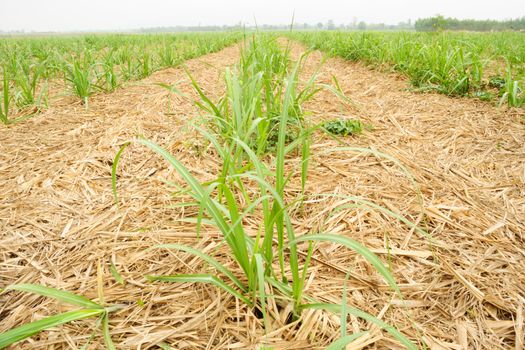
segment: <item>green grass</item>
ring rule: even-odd
[[[331,120],[323,123],[323,129],[329,133],[335,135],[345,136],[352,135],[360,134],[363,130],[363,125],[360,120],[354,119],[338,119],[336,120]]]

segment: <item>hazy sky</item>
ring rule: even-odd
[[[359,21],[393,24],[403,21],[440,14],[451,17],[485,19],[503,19],[525,16],[525,0],[339,0],[294,0],[290,1],[278,0],[223,0],[83,0],[0,0],[0,30],[53,31],[94,30],[122,30],[147,27],[183,25],[211,25],[234,24],[240,22],[252,24],[254,16],[259,24],[285,24],[290,22],[295,10],[295,23],[310,23],[325,22],[332,18],[336,24],[352,22],[354,17]]]

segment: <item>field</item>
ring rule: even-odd
[[[524,349],[525,285],[525,186],[524,35],[520,33],[391,33],[285,32],[154,35],[96,35],[69,37],[0,39],[0,62],[3,78],[0,138],[0,289],[0,348],[27,349],[463,349]]]

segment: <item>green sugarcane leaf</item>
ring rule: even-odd
[[[331,234],[309,234],[297,238],[289,244],[292,245],[299,242],[308,241],[320,241],[337,243],[343,245],[348,248],[355,251],[369,262],[383,277],[396,292],[401,295],[401,292],[388,268],[382,262],[377,255],[355,240],[342,236]]]
[[[104,342],[106,346],[107,350],[116,350],[116,348],[111,338],[110,332],[109,329],[109,319],[106,313],[102,318],[102,330],[103,334]]]
[[[347,335],[340,338],[329,345],[325,350],[344,350],[348,344],[360,337],[368,333],[369,332],[361,332],[350,335]]]
[[[152,248],[157,248],[174,249],[187,252],[192,254],[200,258],[228,277],[231,281],[235,283],[235,285],[244,291],[246,291],[244,285],[240,282],[238,278],[234,276],[232,272],[226,268],[226,267],[210,256],[198,250],[191,247],[185,245],[175,244],[163,244],[161,245],[157,245]]]
[[[48,317],[41,320],[29,323],[0,334],[0,350],[14,343],[36,334],[46,329],[74,321],[96,316],[103,315],[106,310],[96,308],[98,309],[87,309],[72,311]]]
[[[126,283],[122,276],[121,275],[118,271],[116,267],[112,262],[110,265],[110,271],[112,275],[116,282],[122,285],[125,285]]]
[[[92,309],[104,309],[102,306],[90,300],[85,297],[81,296],[65,291],[58,290],[53,288],[32,284],[15,284],[5,288],[5,291],[11,290],[15,290],[32,293],[40,295],[47,297],[53,298],[62,302],[69,304]]]
[[[252,302],[247,298],[218,278],[212,275],[206,274],[180,274],[182,275],[168,276],[146,276],[147,279],[151,281],[171,282],[184,283],[206,283],[214,285],[221,288],[235,297],[243,301],[248,305],[252,305]]]
[[[404,345],[407,349],[412,350],[417,350],[417,346],[413,343],[405,336],[392,326],[377,318],[372,315],[353,307],[346,306],[347,313],[368,321],[376,325],[389,333],[396,339]],[[341,313],[341,305],[337,304],[323,303],[316,303],[314,304],[305,304],[301,305],[301,309],[309,309],[326,310],[335,313]]]

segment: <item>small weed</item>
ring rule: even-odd
[[[493,88],[500,89],[504,88],[505,86],[505,79],[504,77],[496,76],[491,76],[489,79],[488,85]]]
[[[335,135],[345,136],[352,135],[356,135],[362,133],[364,126],[360,120],[352,119],[338,119],[334,120],[328,121],[323,124],[323,128],[329,133]]]
[[[487,91],[477,91],[473,92],[472,96],[477,98],[483,101],[492,101],[494,98],[494,94],[491,93]]]

